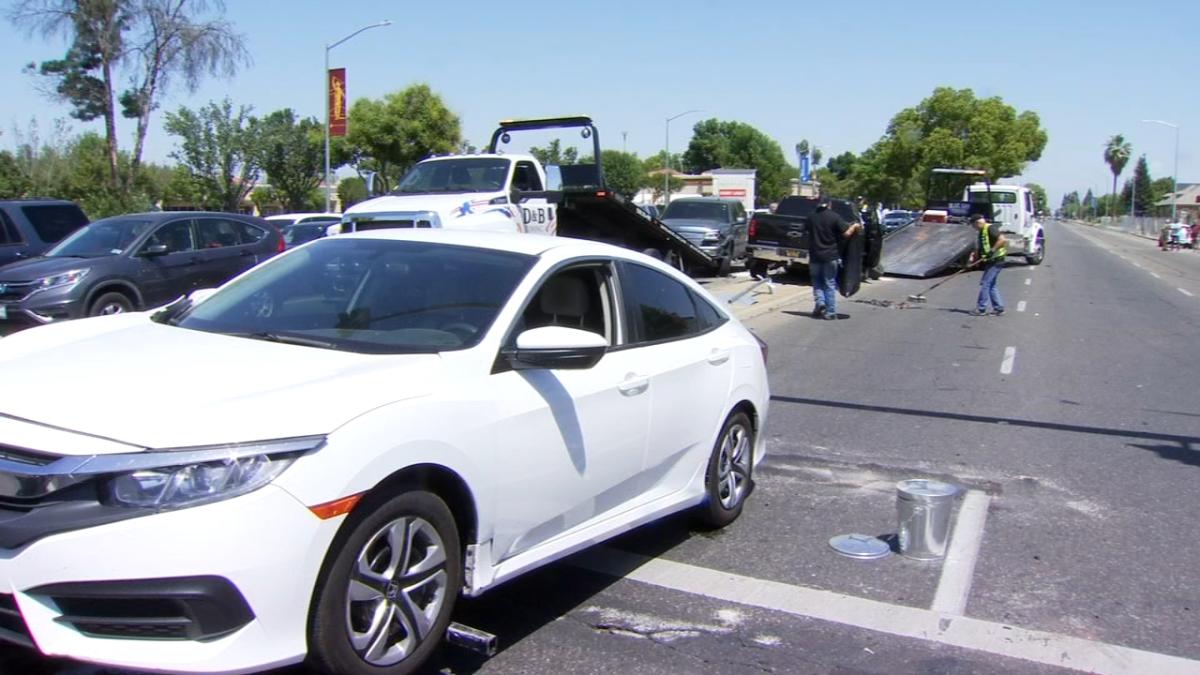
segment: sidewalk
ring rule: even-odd
[[[732,313],[740,320],[745,321],[803,301],[811,301],[812,293],[810,285],[799,283],[785,275],[774,276],[769,283],[752,279],[747,272],[740,272],[729,276],[702,281],[702,285],[719,300],[727,302],[734,298],[739,298],[731,303]]]

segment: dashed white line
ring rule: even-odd
[[[1020,300],[1017,305],[1017,312],[1025,312],[1027,304],[1025,300]]]
[[[1026,278],[1023,285],[1030,286],[1032,282],[1032,279],[1030,278]]]
[[[1151,276],[1152,276],[1157,279],[1161,279],[1162,277],[1158,274],[1154,272],[1150,272]]]
[[[958,514],[933,602],[929,609],[947,616],[962,616],[965,612],[973,578],[973,574],[981,545],[990,498],[985,492],[970,489],[966,494]]]
[[[1003,375],[1008,375],[1012,373],[1014,365],[1016,350],[1015,346],[1009,346],[1005,348],[1004,355],[1000,369],[1000,373]]]
[[[1181,288],[1177,288],[1178,291],[1185,295],[1189,297],[1194,297],[1192,293],[1185,289]]]
[[[1199,661],[1122,646],[972,618],[945,616],[931,610],[891,604],[832,592],[730,573],[663,559],[655,559],[606,547],[596,547],[570,560],[572,565],[599,573],[693,595],[893,635],[1086,672],[1117,673],[1195,674],[1200,667]]]

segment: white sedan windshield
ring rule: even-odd
[[[171,322],[181,327],[286,343],[370,353],[432,352],[465,348],[475,344],[491,325],[499,311],[534,262],[534,258],[516,253],[424,242],[332,238],[323,239],[274,260],[228,286]]]

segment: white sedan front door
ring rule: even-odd
[[[645,487],[639,480],[650,416],[649,382],[638,350],[611,350],[592,368],[576,370],[530,370],[499,372],[490,377],[489,388],[503,408],[495,439],[495,526],[492,554],[497,563],[598,518],[625,510],[637,502]],[[612,300],[607,289],[592,288],[588,291],[603,308],[589,308],[588,316],[605,317],[583,327],[611,333]],[[549,320],[569,326],[575,319],[555,313]]]

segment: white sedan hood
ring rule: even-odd
[[[441,382],[442,364],[438,355],[366,355],[260,341],[172,327],[151,322],[146,315],[129,314],[48,326],[0,339],[0,414],[67,430],[150,448],[190,446],[325,434],[361,414],[388,403],[429,394]],[[72,448],[47,449],[73,455]]]

